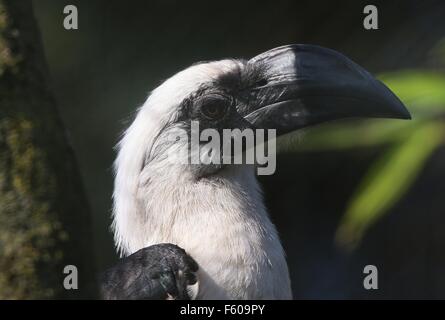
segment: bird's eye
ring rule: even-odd
[[[224,117],[228,109],[228,106],[229,102],[226,97],[218,96],[213,96],[208,98],[201,104],[200,108],[200,112],[207,118],[212,120],[216,120],[220,119]]]

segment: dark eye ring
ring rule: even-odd
[[[200,108],[200,112],[207,118],[211,120],[218,120],[224,117],[229,109],[230,101],[229,99],[223,96],[217,95],[209,97],[201,104]]]

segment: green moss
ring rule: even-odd
[[[57,265],[64,256],[59,249],[59,244],[68,238],[62,230],[61,224],[51,206],[56,193],[56,187],[55,178],[48,169],[47,160],[44,151],[37,147],[33,140],[35,133],[31,120],[22,119],[4,119],[0,121],[0,299],[43,298],[52,298],[56,293],[54,288],[61,286],[56,275],[45,277],[46,283],[41,281],[41,272],[48,270],[57,270]]]
[[[56,106],[47,85],[47,75],[42,48],[33,16],[31,0],[0,0],[0,299],[67,298],[81,298],[90,297],[94,290],[94,268],[92,260],[90,224],[88,207],[79,178],[73,154],[68,144],[63,127],[58,115]],[[79,281],[79,290],[64,290],[62,285],[63,281],[63,267],[68,264],[74,264],[84,272]]]
[[[3,1],[0,1],[0,59],[0,77],[8,69],[15,73],[18,71],[17,65],[24,59],[19,52],[14,54],[11,51],[11,47],[9,39],[18,38],[19,34],[19,31],[11,26],[7,13],[4,6]]]

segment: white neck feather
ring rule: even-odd
[[[159,243],[173,243],[185,249],[200,264],[200,291],[197,298],[224,298],[247,299],[261,298],[270,299],[291,298],[289,277],[283,251],[275,227],[271,222],[264,207],[260,189],[252,168],[242,167],[232,167],[219,174],[218,178],[195,180],[184,171],[175,173],[172,167],[168,172],[157,172],[149,165],[143,169],[139,179],[138,189],[134,199],[137,212],[125,212],[124,230],[116,225],[118,233],[126,244],[125,253],[132,253],[144,247]],[[176,177],[173,182],[166,177]]]

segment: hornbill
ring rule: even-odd
[[[198,63],[176,74],[164,82],[151,93],[118,145],[118,154],[115,164],[115,182],[113,198],[113,229],[117,248],[123,258],[114,266],[103,273],[102,295],[106,299],[292,299],[289,274],[284,253],[275,227],[269,218],[253,166],[249,165],[180,164],[168,160],[168,153],[176,153],[189,146],[172,138],[177,130],[189,130],[193,119],[206,128],[253,128],[276,129],[278,136],[308,126],[331,120],[352,117],[369,117],[410,119],[410,114],[399,99],[383,84],[361,67],[334,50],[312,45],[296,44],[272,49],[249,60],[233,59]]]

